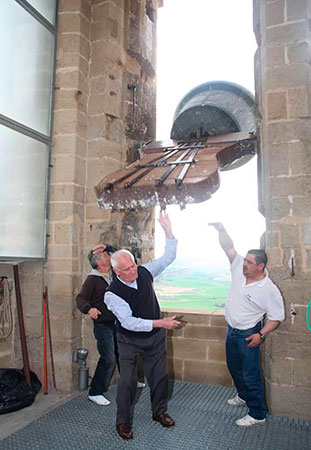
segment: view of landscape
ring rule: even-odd
[[[156,292],[161,308],[191,309],[217,311],[224,309],[225,304],[230,282],[230,270],[221,268],[198,266],[190,266],[188,261],[177,260],[155,279],[155,286]]]

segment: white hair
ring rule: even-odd
[[[122,257],[126,256],[130,257],[133,262],[135,262],[135,260],[133,254],[129,251],[125,249],[120,249],[111,255],[111,259],[110,261],[112,268],[117,268],[118,270],[118,261],[123,258]]]

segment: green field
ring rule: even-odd
[[[220,311],[224,309],[230,283],[230,274],[228,270],[219,270],[214,272],[200,267],[195,268],[180,268],[175,267],[167,270],[156,279],[155,288],[161,308],[191,309]]]

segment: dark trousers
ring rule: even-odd
[[[94,323],[94,335],[97,341],[97,348],[100,355],[94,375],[90,386],[89,395],[94,396],[101,395],[107,391],[116,361],[118,362],[118,351],[116,339],[116,325],[109,325],[102,323]]]
[[[119,351],[120,373],[120,380],[118,385],[117,398],[117,415],[116,424],[125,424],[131,427],[131,410],[135,397],[137,385],[137,355],[141,354],[142,358],[143,368],[150,390],[152,413],[155,415],[165,412],[167,408],[168,388],[167,363],[166,342],[166,333],[164,329],[160,329],[158,332],[146,338],[132,338],[117,332],[117,338]]]
[[[247,348],[248,343],[245,338],[257,332],[261,329],[261,322],[254,327],[246,330],[233,329],[228,325],[226,341],[226,355],[228,367],[235,384],[239,397],[246,401],[246,404],[249,409],[249,415],[256,419],[260,420],[266,418],[267,409],[265,401],[264,387],[260,369],[260,351],[259,347]]]

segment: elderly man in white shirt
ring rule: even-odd
[[[160,212],[159,222],[163,229],[166,237],[165,253],[159,258],[141,266],[137,266],[131,253],[123,249],[115,253],[110,260],[116,277],[105,293],[104,301],[108,308],[118,318],[117,333],[120,367],[120,380],[118,385],[117,402],[117,414],[116,425],[118,434],[124,439],[129,439],[133,438],[131,423],[131,406],[135,397],[136,386],[135,382],[136,356],[139,352],[142,356],[144,370],[150,389],[153,419],[165,427],[174,426],[175,422],[167,413],[168,386],[167,373],[166,334],[165,330],[175,329],[180,323],[174,317],[161,318],[161,311],[153,287],[153,279],[161,273],[176,257],[177,241],[173,234],[169,217],[165,212]]]
[[[273,331],[285,318],[283,299],[279,290],[269,277],[266,267],[267,257],[265,251],[257,249],[250,250],[244,258],[236,252],[232,240],[221,223],[210,223],[219,233],[219,241],[231,264],[232,281],[226,304],[225,315],[228,326],[226,341],[226,355],[228,368],[234,381],[237,391],[236,397],[228,400],[228,404],[232,406],[247,406],[250,412],[235,423],[241,427],[250,427],[254,425],[265,425],[267,409],[265,399],[263,382],[260,370],[259,359],[260,354],[259,347],[269,333]],[[267,319],[263,327],[262,320],[266,314]]]

